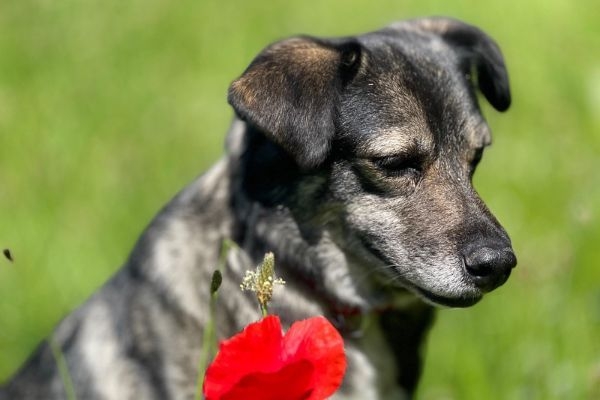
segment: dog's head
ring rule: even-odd
[[[482,295],[505,282],[517,262],[507,234],[473,189],[471,179],[485,147],[491,143],[490,131],[478,107],[476,92],[477,87],[494,108],[502,112],[510,106],[508,78],[500,50],[491,38],[475,27],[451,19],[433,18],[398,23],[378,31],[355,37],[332,39],[297,37],[274,43],[258,55],[241,77],[230,86],[229,101],[236,112],[261,138],[256,146],[255,170],[248,172],[249,190],[287,199],[298,207],[329,215],[329,220],[340,221],[339,243],[388,282],[411,290],[433,303],[454,306],[468,306],[478,301]]]

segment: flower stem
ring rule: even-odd
[[[56,341],[53,335],[50,335],[49,340],[49,345],[53,354],[62,381],[66,396],[67,400],[76,400],[76,397],[74,387],[64,355],[59,345]]]
[[[209,319],[204,329],[202,344],[202,351],[198,366],[198,371],[197,386],[195,396],[195,400],[200,400],[203,386],[206,369],[210,360],[213,358],[216,352],[216,331],[215,327],[216,313],[217,291],[220,286],[222,279],[222,270],[224,270],[228,254],[231,248],[238,246],[232,240],[225,238],[222,242],[217,269],[213,273],[210,284]]]
[[[268,311],[267,304],[265,303],[261,303],[260,306],[261,312],[263,317],[266,317],[268,315]]]

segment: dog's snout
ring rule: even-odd
[[[485,292],[490,291],[502,285],[508,278],[512,269],[516,266],[517,260],[512,248],[508,247],[504,247],[499,249],[489,246],[480,246],[464,254],[464,262],[466,271],[476,285]]]

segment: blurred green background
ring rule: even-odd
[[[218,158],[232,113],[226,102],[226,88],[264,45],[291,34],[346,35],[377,29],[394,20],[423,15],[449,15],[469,21],[490,33],[503,48],[511,77],[514,102],[508,113],[498,114],[485,104],[484,111],[494,133],[494,146],[488,150],[474,180],[479,191],[511,235],[520,263],[509,282],[472,309],[441,311],[427,348],[426,366],[418,397],[422,399],[573,399],[600,398],[600,64],[600,7],[596,0],[406,1],[341,0],[335,1],[92,0],[32,1],[0,1],[0,248],[10,248],[15,262],[0,257],[0,382],[9,376],[59,320],[94,291],[121,265],[143,227],[176,192]]]

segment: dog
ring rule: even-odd
[[[203,328],[209,320],[209,286],[225,239],[237,243],[227,254],[217,305],[216,328],[221,339],[232,335],[261,316],[255,298],[238,288],[246,271],[254,268],[269,250],[275,254],[277,274],[288,283],[276,292],[270,308],[288,327],[293,321],[323,314],[338,328],[345,340],[348,370],[335,399],[411,399],[421,371],[421,348],[433,320],[435,306],[469,307],[506,281],[517,261],[507,234],[474,190],[471,178],[492,136],[478,105],[477,88],[496,110],[505,111],[511,103],[507,72],[499,48],[489,36],[476,27],[448,18],[426,18],[399,22],[365,35],[328,39],[300,35],[267,46],[229,88],[228,99],[236,114],[226,142],[226,155],[209,170],[174,197],[144,231],[123,268],[82,306],[60,322],[50,338],[59,347],[78,399],[192,399],[197,389],[197,366],[202,350]],[[63,399],[67,395],[49,342],[45,340],[4,388],[3,399]]]

